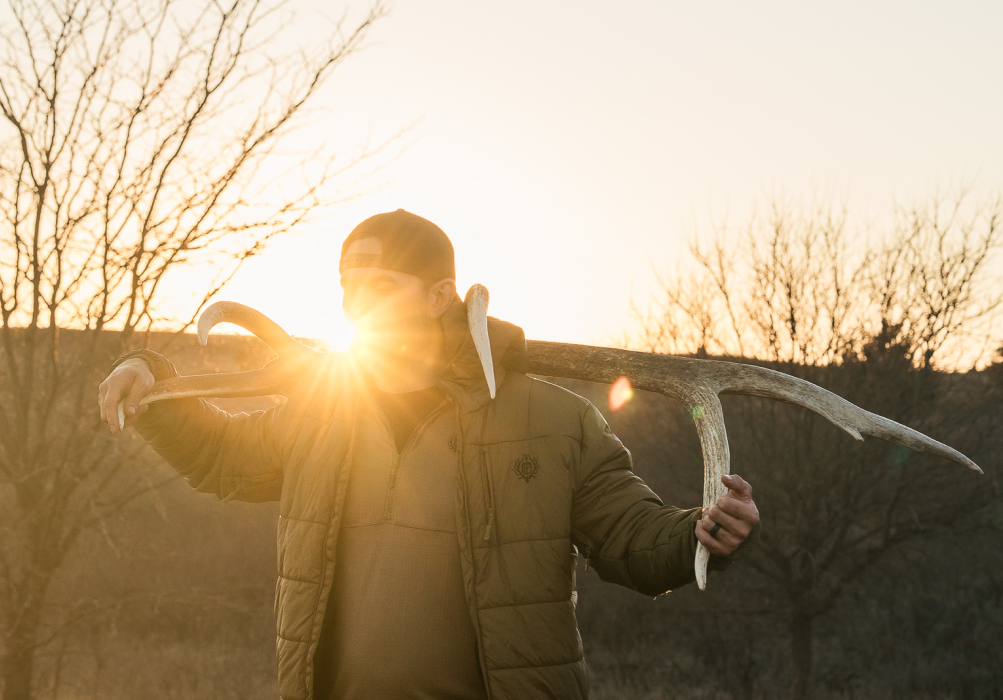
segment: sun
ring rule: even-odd
[[[354,328],[344,316],[339,307],[330,313],[330,318],[318,319],[315,315],[297,319],[290,313],[290,324],[300,326],[309,330],[308,334],[303,336],[301,340],[317,342],[307,342],[319,350],[326,351],[343,352],[349,350],[354,336]]]

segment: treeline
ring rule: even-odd
[[[774,698],[798,693],[810,698],[995,698],[1003,687],[996,642],[1003,634],[1003,511],[998,497],[1003,365],[961,375],[918,369],[889,355],[827,368],[776,365],[959,448],[986,468],[986,476],[873,439],[860,443],[804,410],[748,397],[725,397],[733,470],[750,480],[764,521],[761,545],[723,574],[712,574],[706,593],[689,586],[654,600],[604,583],[579,564],[579,616],[595,698]],[[38,657],[36,697],[81,698],[275,698],[272,596],[275,574],[275,506],[219,502],[192,491],[133,435],[137,456],[133,469],[159,484],[85,537],[63,569],[50,597],[53,635]],[[689,508],[700,503],[702,463],[690,415],[663,397],[640,394],[615,414],[606,408],[606,386],[555,380],[592,399],[634,455],[636,471],[666,502]],[[205,350],[186,335],[166,351],[185,374],[260,367],[271,355],[256,339],[232,336],[215,338]],[[229,410],[267,407],[273,400],[219,402]]]

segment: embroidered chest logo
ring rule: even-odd
[[[458,438],[456,434],[452,434],[447,441],[447,445],[450,451],[454,453],[458,453],[459,449],[459,442]]]
[[[521,458],[516,461],[513,469],[520,479],[522,479],[528,483],[532,478],[536,476],[539,468],[536,458],[528,454],[524,454]]]

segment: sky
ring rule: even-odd
[[[351,331],[341,316],[337,266],[341,242],[355,224],[372,214],[402,207],[438,223],[455,242],[459,293],[479,282],[491,291],[491,314],[523,326],[529,338],[584,343],[606,343],[627,327],[631,300],[645,307],[656,290],[655,270],[672,270],[685,255],[688,242],[714,222],[746,220],[755,206],[777,196],[807,202],[820,193],[845,203],[859,220],[881,219],[894,206],[967,182],[982,192],[1003,192],[1003,2],[704,2],[461,2],[457,0],[396,0],[368,35],[364,49],[340,66],[313,106],[319,111],[292,137],[306,149],[323,142],[348,151],[366,139],[377,142],[408,129],[380,161],[382,169],[360,183],[344,182],[346,201],[249,261],[220,297],[260,308],[296,336],[325,338],[333,347],[345,347]],[[341,14],[340,4],[295,0],[291,37],[307,43],[328,30],[321,17]],[[347,5],[349,22],[368,6]]]

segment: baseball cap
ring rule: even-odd
[[[402,208],[395,211],[378,214],[368,218],[355,227],[343,243],[339,271],[360,267],[374,267],[407,273],[429,281],[436,281],[447,278],[455,280],[455,264],[453,247],[447,235],[435,224]],[[352,242],[367,238],[375,238],[381,241],[381,255],[361,254],[345,255]]]

